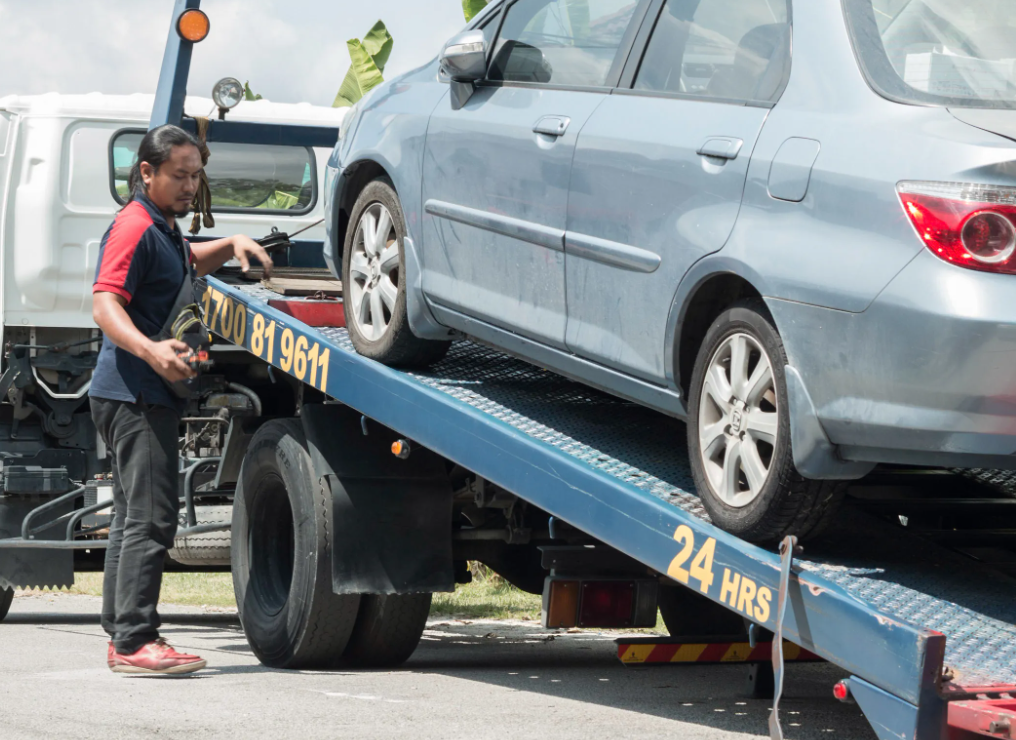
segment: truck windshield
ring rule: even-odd
[[[1010,0],[843,0],[857,58],[869,82],[876,91],[891,99],[911,103],[978,108],[1016,108],[1016,12],[1016,3]]]

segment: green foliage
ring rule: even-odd
[[[249,85],[249,81],[244,83],[244,97],[246,101],[251,101],[262,100],[262,95],[253,93]]]
[[[352,64],[345,77],[333,103],[333,107],[348,107],[353,105],[372,89],[383,82],[383,72],[393,48],[393,39],[383,22],[379,20],[362,39],[350,39],[347,44]]]
[[[470,22],[477,14],[485,8],[488,3],[488,0],[462,0],[462,7],[466,22]]]
[[[294,208],[298,203],[298,197],[289,193],[276,190],[260,207],[277,210],[288,210]]]

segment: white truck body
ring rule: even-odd
[[[91,290],[102,236],[121,206],[111,190],[111,138],[122,129],[146,129],[154,100],[152,95],[113,96],[100,94],[66,95],[54,93],[36,96],[11,96],[0,98],[0,320],[6,336],[10,329],[94,329]],[[323,217],[322,181],[329,149],[314,150],[318,196],[311,210],[294,216],[272,212],[215,213],[216,227],[202,230],[201,235],[226,236],[244,232],[256,238],[268,234],[274,226],[291,234]],[[243,102],[229,114],[229,120],[338,126],[346,111],[305,104],[284,104],[261,101]],[[187,98],[187,115],[210,116],[216,108],[209,98]],[[302,240],[324,240],[324,225],[317,225],[301,236]],[[179,220],[186,236],[190,218]]]

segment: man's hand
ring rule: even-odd
[[[240,262],[241,268],[245,273],[249,270],[251,257],[255,258],[262,266],[266,277],[270,276],[273,266],[273,262],[265,249],[259,244],[248,236],[242,235],[237,235],[233,237],[234,257]]]
[[[197,373],[178,355],[190,353],[191,349],[188,345],[175,339],[170,339],[165,341],[149,343],[141,357],[162,377],[169,382],[172,383],[194,377]]]

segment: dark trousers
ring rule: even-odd
[[[112,458],[114,513],[105,560],[101,622],[120,654],[132,654],[148,642],[157,638],[160,621],[157,611],[166,552],[173,544],[178,522],[179,497],[178,452],[179,414],[167,407],[92,398],[90,402],[93,421]]]

